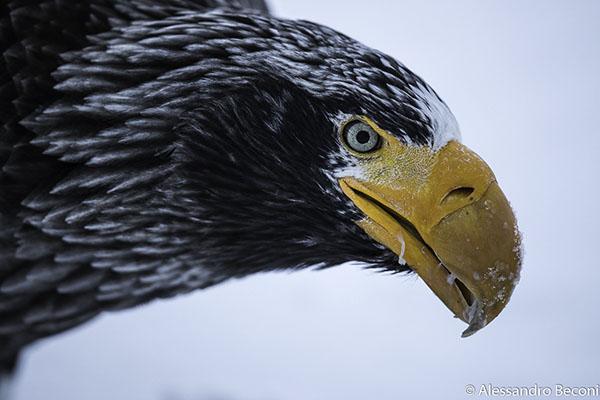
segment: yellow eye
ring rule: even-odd
[[[380,136],[367,124],[361,121],[351,121],[343,129],[343,139],[348,147],[353,150],[360,153],[368,153],[378,148],[380,143]]]

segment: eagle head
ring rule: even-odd
[[[460,142],[459,126],[449,108],[423,80],[392,58],[324,26],[304,21],[289,21],[267,16],[214,13],[189,13],[154,21],[141,21],[99,36],[94,46],[66,56],[69,62],[54,74],[63,100],[36,119],[35,124],[56,133],[38,141],[56,155],[67,154],[56,112],[71,109],[69,124],[84,120],[87,130],[76,132],[89,151],[68,154],[68,161],[82,162],[101,178],[81,178],[81,187],[112,195],[96,201],[97,208],[116,203],[95,226],[130,225],[117,248],[100,239],[90,243],[109,246],[95,265],[119,272],[150,271],[151,288],[141,292],[163,296],[262,271],[334,266],[352,261],[384,271],[417,273],[458,319],[470,324],[464,335],[470,335],[493,320],[506,305],[518,280],[521,261],[520,238],[513,212],[488,164]],[[62,184],[53,193],[66,193],[72,185]]]
[[[310,266],[326,267],[352,261],[390,272],[415,271],[456,316],[470,325],[463,335],[470,335],[494,319],[506,305],[518,280],[520,264],[520,237],[513,212],[488,164],[460,142],[459,126],[449,108],[425,82],[394,59],[330,29],[312,23],[253,18],[252,27],[263,33],[238,50],[232,42],[231,54],[218,70],[219,78],[235,70],[234,82],[219,83],[219,95],[186,112],[177,129],[180,140],[175,152],[187,200],[199,210],[193,216],[202,221],[202,253],[215,268],[226,268],[239,274],[275,269],[294,269]]]

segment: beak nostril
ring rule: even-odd
[[[444,204],[455,200],[459,200],[469,198],[474,191],[474,188],[470,187],[458,187],[448,192],[441,200],[440,204]]]

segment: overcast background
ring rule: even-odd
[[[489,327],[467,339],[459,339],[464,328],[418,278],[379,275],[346,265],[328,271],[256,276],[183,297],[101,317],[78,329],[40,343],[25,353],[16,390],[17,400],[93,400],[118,399],[137,400],[311,400],[315,399],[374,400],[421,398],[465,399],[465,384],[524,385],[594,385],[600,382],[600,318],[600,264],[598,258],[600,82],[600,1],[567,0],[425,1],[325,1],[271,0],[273,11],[280,16],[306,19],[326,24],[396,57],[431,84],[452,109],[461,125],[464,143],[480,154],[492,167],[516,211],[525,239],[526,256],[522,279],[508,307]]]

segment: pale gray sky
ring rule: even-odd
[[[463,142],[480,154],[493,168],[500,183],[515,208],[525,239],[526,256],[522,279],[508,308],[489,326],[469,339],[459,339],[465,324],[454,318],[417,277],[382,276],[347,265],[327,271],[255,276],[184,297],[102,317],[83,327],[38,344],[26,353],[16,389],[17,400],[193,399],[274,400],[394,400],[407,398],[464,399],[466,384],[525,385],[593,385],[600,382],[600,324],[596,310],[600,304],[600,264],[597,259],[600,131],[600,2],[592,0],[398,1],[321,1],[271,0],[272,7],[279,16],[306,19],[326,24],[396,57],[431,84],[452,109],[462,128]]]

